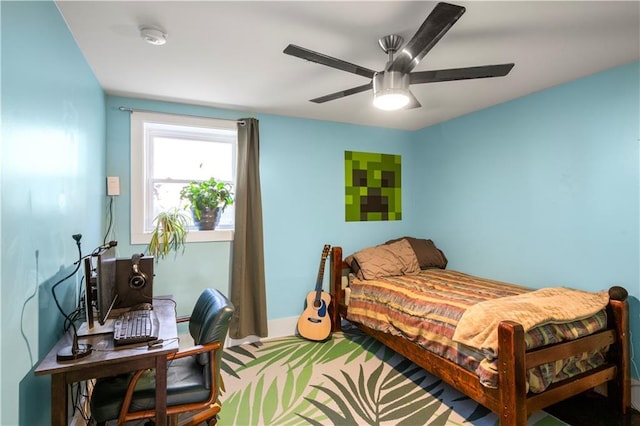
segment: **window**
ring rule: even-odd
[[[175,207],[185,206],[179,197],[180,189],[186,184],[195,180],[204,180],[214,177],[235,187],[237,139],[237,127],[235,121],[134,111],[131,116],[131,244],[148,244],[153,226],[153,220],[159,212]],[[232,239],[234,226],[234,205],[226,208],[215,231],[200,231],[192,227],[186,241],[223,241]]]

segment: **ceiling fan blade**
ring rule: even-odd
[[[409,42],[405,46],[402,50],[398,52],[396,57],[389,67],[388,71],[399,71],[405,73],[410,72],[444,35],[462,15],[467,10],[463,7],[446,3],[438,3]]]
[[[513,67],[514,63],[491,65],[461,68],[448,69],[429,71],[414,72],[410,74],[410,84],[416,84],[436,82],[483,78],[500,77],[507,75]]]
[[[368,90],[372,89],[373,85],[371,81],[370,83],[360,86],[355,87],[350,89],[339,91],[331,94],[309,100],[312,102],[317,103],[322,103],[362,92]]]
[[[283,53],[303,59],[330,67],[362,76],[372,79],[375,73],[375,71],[335,58],[298,46],[290,44],[284,49]]]
[[[408,104],[403,108],[406,109],[411,109],[420,108],[421,106],[420,102],[417,99],[410,90],[408,92],[410,96],[410,100]]]

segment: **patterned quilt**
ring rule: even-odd
[[[528,288],[473,276],[452,270],[428,269],[417,274],[387,277],[371,280],[361,280],[352,276],[350,282],[350,298],[347,319],[380,331],[402,336],[419,344],[426,349],[450,360],[476,374],[483,385],[496,388],[498,384],[497,359],[491,355],[452,340],[458,321],[469,307],[482,302],[508,296],[514,296],[532,291]],[[530,369],[527,373],[527,380],[530,392],[541,392],[552,383],[604,364],[606,348]],[[606,312],[603,310],[590,317],[566,323],[548,324],[531,329],[525,335],[527,350],[584,336],[606,328]]]

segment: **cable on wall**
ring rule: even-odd
[[[24,323],[24,315],[26,307],[29,301],[33,299],[37,294],[38,287],[39,265],[39,250],[35,250],[35,283],[33,292],[29,296],[24,302],[21,311],[20,330],[22,337],[25,342],[29,354],[30,364],[32,367],[34,364],[32,349],[30,343],[26,334],[23,327]]]
[[[103,244],[106,244],[110,234],[112,230],[112,228],[114,221],[114,213],[113,215],[114,206],[113,208],[114,200],[115,196],[111,196],[109,197],[110,199],[108,205],[107,215],[108,225],[103,240]]]

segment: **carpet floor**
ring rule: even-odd
[[[356,329],[334,333],[330,340],[322,343],[312,342],[293,336],[255,344],[248,344],[225,349],[222,368],[225,391],[221,397],[222,407],[218,422],[219,426],[288,425],[312,424],[316,425],[498,425],[498,416],[460,393],[414,364]],[[528,426],[558,426],[567,424],[540,410],[529,418]]]

